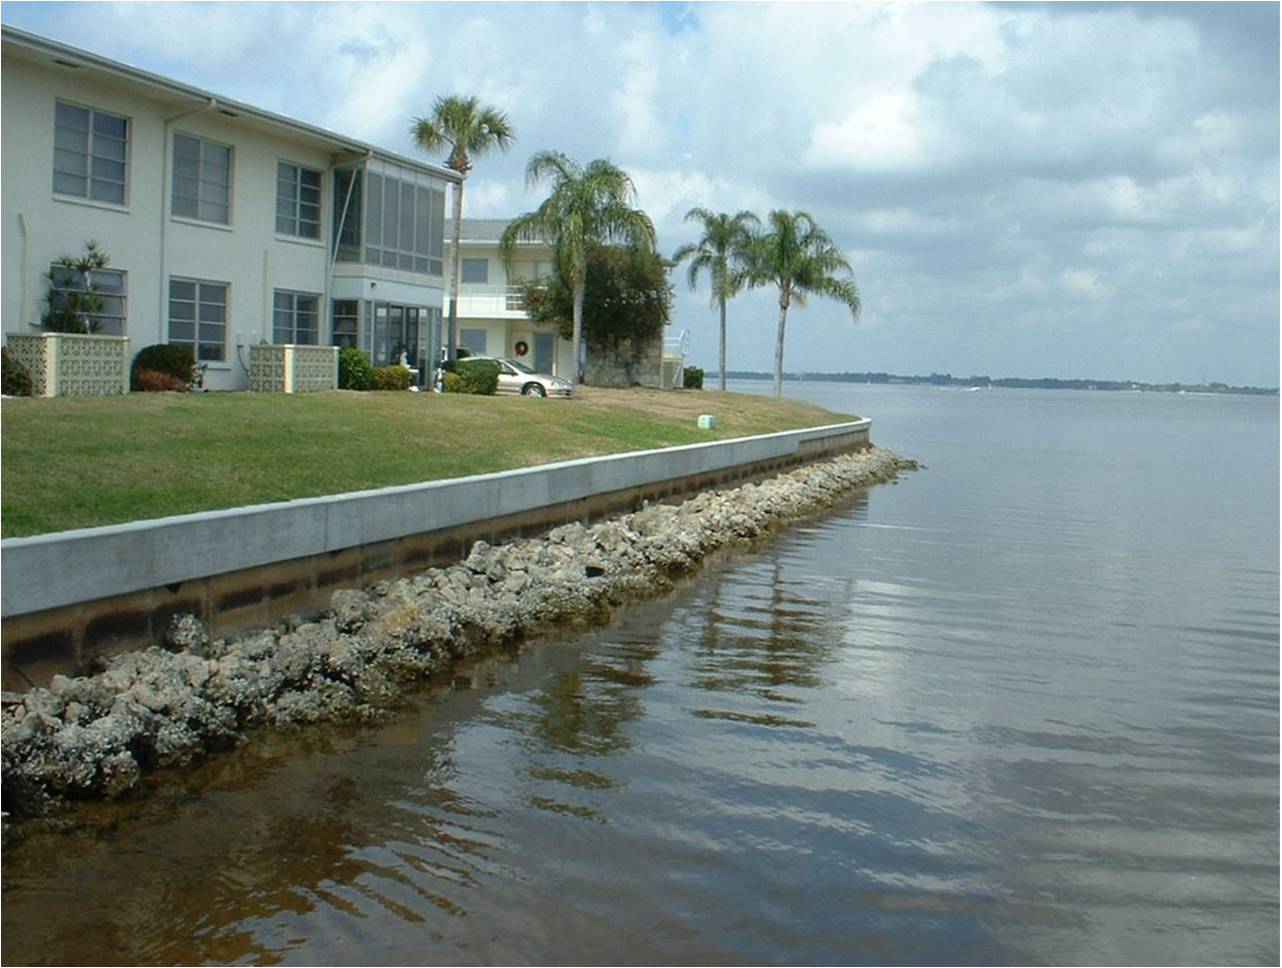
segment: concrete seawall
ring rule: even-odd
[[[606,621],[617,606],[664,593],[678,576],[693,572],[717,549],[757,539],[791,520],[829,508],[851,489],[888,481],[915,464],[875,447],[816,461],[757,483],[704,491],[678,504],[657,503],[588,526],[574,521],[537,536],[496,545],[477,540],[461,563],[421,570],[412,577],[333,592],[327,609],[312,623],[293,618],[239,637],[213,639],[193,616],[183,616],[168,629],[162,645],[109,658],[99,674],[73,678],[54,676],[49,686],[6,697],[0,707],[3,809],[12,816],[38,815],[66,798],[117,797],[137,790],[147,769],[189,766],[211,752],[233,746],[257,728],[294,728],[317,722],[377,720],[393,715],[407,688],[486,648],[514,646],[543,632]]]
[[[641,505],[715,486],[759,478],[814,459],[868,448],[870,421],[860,420],[809,429],[563,462],[504,472],[0,541],[3,686],[8,690],[46,682],[56,673],[82,673],[96,668],[106,656],[155,643],[176,615],[194,613],[214,635],[225,635],[326,608],[335,588],[357,586],[460,560],[476,540],[498,541],[537,533],[571,520],[585,523]]]

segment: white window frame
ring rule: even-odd
[[[171,217],[218,226],[231,226],[233,217],[233,195],[235,160],[235,147],[200,135],[174,130],[170,147],[171,159],[170,211]],[[217,203],[202,196],[200,187],[208,181],[203,177],[205,170],[204,148],[206,144],[227,150],[226,221],[200,217],[201,205]],[[200,146],[197,161],[196,187],[196,215],[177,211],[178,193],[178,166],[177,147],[179,138],[185,138],[197,142]]]
[[[55,98],[53,157],[52,179],[54,184],[53,194],[61,198],[81,200],[101,205],[127,207],[129,203],[129,184],[131,164],[131,137],[134,124],[129,116],[95,108],[91,106],[62,98]],[[57,145],[58,109],[59,104],[89,112],[87,139],[85,147],[86,170],[83,175],[58,170],[58,153],[61,149]],[[96,133],[94,120],[99,116],[123,122],[125,126],[124,145],[124,159],[117,159],[104,156],[97,160],[123,166],[122,182],[94,176],[95,146],[95,137],[113,141],[118,140]],[[95,181],[121,185],[121,200],[94,197],[93,186]],[[58,188],[56,182],[59,175],[69,178],[84,177],[84,192],[68,191]]]
[[[168,282],[166,322],[166,342],[175,345],[189,345],[197,362],[224,364],[227,358],[227,340],[230,329],[230,297],[231,283],[226,281],[199,279],[181,276],[171,276]],[[221,355],[213,358],[201,355],[201,347],[211,341],[201,341],[201,306],[219,305],[211,300],[201,300],[203,286],[223,288],[223,309]],[[174,302],[193,304],[193,339],[174,339],[172,334]],[[191,284],[196,287],[193,300],[175,299],[173,291],[173,283]],[[206,322],[212,324],[218,322],[211,320]]]
[[[356,299],[331,299],[331,345],[361,348],[360,335],[361,331],[360,322],[361,301]],[[350,307],[351,311],[339,312],[340,303],[346,310]],[[340,319],[344,325],[344,329],[340,333],[339,326]],[[350,331],[346,328],[349,322],[355,325]]]
[[[275,232],[279,235],[311,241],[321,242],[324,207],[324,174],[321,170],[284,158],[277,158]],[[315,234],[306,234],[300,231],[304,221],[302,211],[303,204],[302,193],[303,186],[302,172],[315,175],[317,199],[315,203],[316,214],[314,220],[307,220],[306,224],[315,224]],[[281,167],[293,169],[292,197],[282,195]],[[281,201],[288,201],[292,210],[290,215],[281,214]],[[288,219],[293,227],[281,228],[281,219]]]
[[[322,295],[318,293],[277,288],[273,292],[273,344],[320,345],[321,315],[321,305]],[[299,311],[298,304],[300,298],[313,300],[314,306],[312,314],[314,324],[310,340],[303,340],[298,338],[299,329],[298,324]],[[282,296],[288,301],[288,306],[283,308],[280,304]],[[280,339],[283,332],[288,338]]]
[[[127,313],[128,275],[126,270],[115,268],[105,268],[91,272],[91,283],[96,282],[98,276],[111,275],[120,277],[120,290],[118,296],[115,292],[100,289],[99,293],[105,298],[120,298],[120,314],[104,312],[94,314],[90,317],[100,322],[96,334],[124,336],[127,331]],[[49,283],[50,295],[85,291],[79,286],[58,286],[58,274],[69,273],[78,280],[80,273],[55,263],[51,265]],[[118,328],[114,322],[104,325],[105,321],[118,321]]]

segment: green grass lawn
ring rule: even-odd
[[[690,443],[832,423],[849,417],[796,401],[712,391],[609,390],[582,387],[571,401],[430,394],[331,392],[297,395],[242,393],[188,394],[155,393],[103,398],[5,399],[0,413],[0,533],[9,537],[496,471],[579,457]],[[718,416],[717,429],[699,431],[695,417],[703,412]]]

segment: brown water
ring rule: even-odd
[[[717,563],[667,597],[621,613],[610,628],[479,662],[452,685],[421,695],[387,727],[264,738],[165,785],[147,802],[75,810],[73,833],[32,837],[5,851],[2,943],[4,963],[1278,963],[1278,400],[801,385],[791,392],[874,417],[879,439],[930,466],[899,483],[855,495],[833,513]]]

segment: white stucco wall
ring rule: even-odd
[[[543,244],[521,243],[510,267],[500,258],[497,242],[470,241],[465,239],[460,246],[463,259],[486,259],[488,263],[488,281],[483,284],[460,283],[459,329],[484,329],[488,335],[486,351],[489,355],[515,357],[514,347],[517,340],[524,339],[530,343],[531,351],[525,362],[533,365],[533,332],[551,330],[547,327],[536,327],[523,311],[506,309],[505,287],[522,280],[548,274],[551,270],[551,249]],[[557,339],[553,375],[571,377],[574,372],[574,356],[570,341]],[[447,261],[449,254],[449,242],[447,238]]]
[[[238,359],[237,347],[272,340],[272,290],[285,288],[321,296],[320,342],[328,343],[332,335],[327,268],[332,211],[334,144],[253,118],[228,117],[216,110],[172,122],[167,138],[165,120],[200,108],[193,99],[89,69],[64,67],[5,45],[0,63],[0,118],[3,122],[0,239],[0,310],[4,332],[35,332],[49,285],[44,278],[55,258],[83,253],[86,240],[96,239],[111,258],[111,267],[127,274],[126,330],[133,352],[167,339],[168,279],[176,276],[229,284],[224,361],[209,363],[205,385],[215,390],[247,387],[247,372]],[[53,189],[54,117],[58,99],[129,118],[126,204],[119,206],[54,195]],[[232,147],[230,225],[220,226],[169,215],[166,159],[173,131],[213,140]],[[277,235],[275,225],[277,161],[297,163],[322,172],[321,237],[317,241]],[[350,295],[440,308],[443,304],[443,279],[366,266],[340,264],[338,290],[351,290]]]

